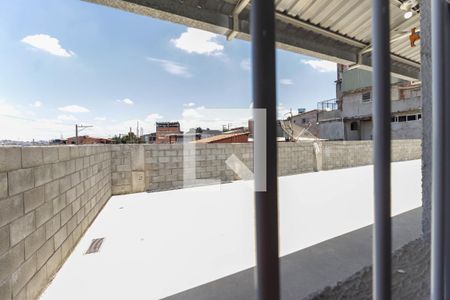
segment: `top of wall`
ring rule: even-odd
[[[102,152],[110,149],[110,145],[58,145],[54,146],[33,146],[29,147],[19,146],[0,146],[0,173],[23,168],[29,168],[52,163],[69,160]]]

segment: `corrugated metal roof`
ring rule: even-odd
[[[276,0],[276,8],[278,12],[306,21],[323,28],[367,44],[371,44],[371,19],[372,9],[371,0]],[[411,29],[415,27],[419,29],[420,25],[419,21],[420,17],[416,11],[410,19],[404,19],[404,12],[400,8],[401,2],[396,0],[391,0],[391,40],[395,40],[391,43],[391,52],[405,58],[418,62],[420,61],[420,49],[419,42],[416,42],[417,47],[410,47],[409,36]]]
[[[275,0],[276,8],[277,12],[283,15],[309,23],[320,28],[349,38],[355,41],[370,45],[371,41],[371,18],[372,10],[371,0]],[[416,62],[420,62],[420,41],[417,41],[415,47],[410,46],[409,36],[411,29],[415,27],[419,30],[420,26],[420,16],[418,10],[414,10],[413,16],[409,19],[404,18],[404,12],[399,8],[403,1],[397,0],[391,0],[391,46],[391,52],[399,56]],[[239,2],[235,0],[235,5]]]

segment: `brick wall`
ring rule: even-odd
[[[193,177],[194,173],[197,179],[214,179],[226,182],[240,179],[238,175],[227,165],[226,160],[233,154],[246,165],[248,169],[253,170],[253,144],[190,144],[188,150],[179,144],[167,145],[112,145],[112,188],[113,194],[123,194],[134,192],[167,190],[189,186],[215,183],[213,181],[205,182],[195,181],[191,179],[184,181],[186,175]],[[278,175],[282,176],[317,171],[353,167],[372,164],[372,141],[322,141],[324,142],[284,143],[278,143]],[[421,155],[421,140],[394,140],[392,144],[392,161],[398,161],[420,159]]]
[[[85,231],[111,195],[111,161],[110,146],[56,146],[54,147],[0,147],[0,299],[35,299],[60,267]]]

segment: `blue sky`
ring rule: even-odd
[[[249,109],[251,102],[250,43],[238,40],[227,41],[224,37],[179,25],[77,0],[17,0],[0,2],[0,139],[28,140],[67,137],[73,135],[74,123],[95,125],[85,134],[107,136],[127,132],[130,125],[135,129],[138,119],[146,134],[154,129],[155,121],[181,120],[185,130],[196,124],[195,118],[210,116],[197,122],[200,126],[217,127],[225,121],[234,123],[235,120],[212,118],[207,109]],[[314,109],[317,101],[334,98],[336,73],[334,64],[282,50],[277,50],[278,102],[280,114],[291,108],[295,110],[301,107]]]

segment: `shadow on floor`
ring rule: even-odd
[[[372,226],[367,226],[282,257],[280,261],[281,277],[281,291],[283,300],[314,299],[371,299],[371,268],[367,267],[372,263]],[[414,297],[407,297],[412,294],[407,287],[415,284],[413,280],[421,279],[427,271],[425,266],[429,251],[428,246],[419,239],[421,232],[421,207],[393,217],[393,245],[394,251],[399,249],[394,255],[394,281],[403,288],[397,292],[406,297],[393,297],[396,299],[423,299]],[[249,300],[256,299],[254,283],[254,268],[245,270],[166,298],[164,300]],[[427,283],[418,283],[426,291]],[[410,266],[412,260],[419,262]],[[416,252],[416,247],[420,247],[420,251]],[[400,249],[405,244],[409,244],[401,249]],[[344,282],[337,284],[347,278]],[[408,284],[403,282],[409,280]],[[420,269],[420,274],[416,271]]]

